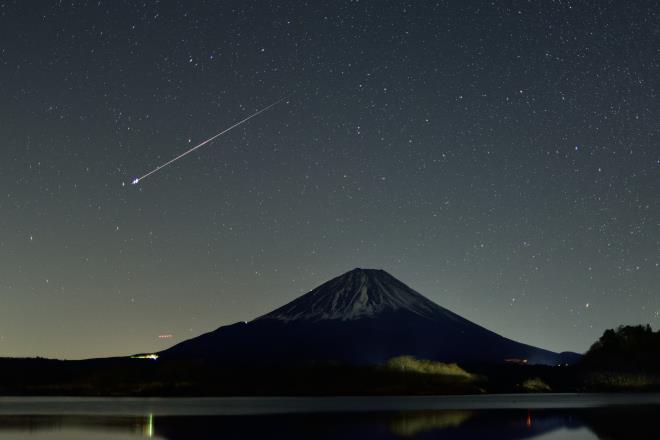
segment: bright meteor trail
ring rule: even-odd
[[[273,107],[286,99],[286,96],[273,103],[240,121],[219,133],[195,146],[156,168],[142,176],[134,179],[131,183],[134,186],[146,178],[171,164],[189,154],[200,148],[226,133]]]

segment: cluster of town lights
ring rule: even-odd
[[[156,360],[160,357],[156,354],[146,354],[142,355],[139,355],[131,356],[132,359],[147,359]]]

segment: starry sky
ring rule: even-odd
[[[93,357],[156,351],[220,326],[257,317],[353,267],[382,268],[443,306],[505,336],[553,350],[584,351],[606,329],[622,324],[660,323],[660,5],[655,1],[385,1],[268,1],[0,0],[0,356]],[[130,181],[283,96],[286,101],[135,186]]]

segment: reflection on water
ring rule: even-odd
[[[258,439],[282,438],[289,439],[422,439],[529,439],[544,440],[660,438],[660,430],[655,422],[660,411],[660,406],[645,407],[620,407],[552,410],[440,410],[436,411],[372,412],[221,416],[157,416],[149,415],[137,417],[103,416],[0,416],[0,438],[9,440],[22,439],[38,440],[47,439],[87,439],[91,440],[148,438],[170,440],[225,438]]]
[[[98,416],[58,416],[38,415],[32,416],[23,415],[19,416],[0,416],[0,438],[4,440],[11,440],[28,438],[32,440],[51,439],[133,439],[141,437],[154,438],[154,416],[150,415],[142,417]]]
[[[473,411],[456,410],[452,411],[448,411],[405,412],[397,415],[391,416],[391,420],[389,423],[389,429],[394,433],[404,437],[415,437],[416,435],[426,431],[438,430],[446,428],[454,428],[459,426],[469,419],[473,415]]]

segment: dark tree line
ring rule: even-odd
[[[616,329],[606,330],[599,340],[593,344],[583,358],[583,364],[589,368],[608,370],[612,371],[643,372],[660,373],[660,331],[654,332],[649,325],[640,325],[636,326],[620,326]]]

